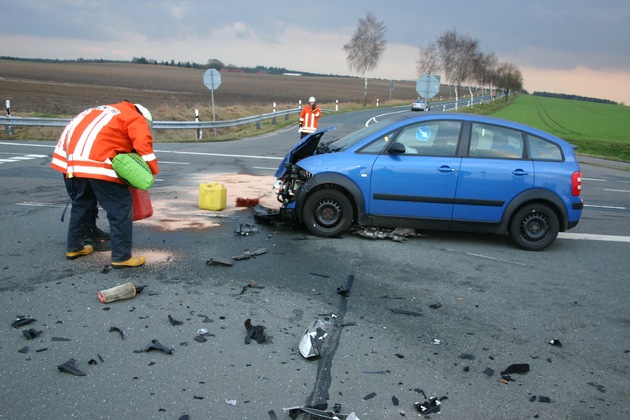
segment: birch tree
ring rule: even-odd
[[[367,103],[368,72],[376,68],[381,56],[385,49],[386,42],[384,38],[386,30],[384,22],[378,21],[372,13],[368,12],[365,18],[360,18],[358,25],[350,42],[342,46],[347,55],[347,63],[351,71],[355,71],[364,76],[364,107]]]
[[[441,66],[446,78],[455,87],[456,109],[457,109],[458,94],[459,88],[473,77],[475,60],[479,57],[479,52],[478,47],[479,41],[471,38],[465,35],[459,35],[455,30],[447,32],[441,36],[436,41],[441,62]],[[469,85],[470,94],[472,100],[472,90]]]

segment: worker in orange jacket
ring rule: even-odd
[[[110,227],[112,267],[119,268],[141,266],[145,261],[144,257],[132,257],[132,200],[129,188],[117,175],[112,166],[112,161],[117,154],[135,152],[141,155],[154,175],[158,174],[157,159],[153,151],[151,131],[152,119],[151,113],[141,105],[125,101],[121,103],[99,106],[85,110],[74,118],[64,129],[54,150],[51,167],[65,175],[66,185],[72,199],[71,215],[68,229],[66,258],[73,259],[90,254],[95,250],[92,246],[83,244],[84,227],[89,225],[97,201],[106,211]]]
[[[298,130],[301,134],[301,138],[302,138],[317,131],[318,121],[321,114],[321,109],[317,106],[315,97],[311,96],[309,99],[309,105],[304,106],[300,114],[299,124],[300,126]]]

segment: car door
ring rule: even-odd
[[[456,152],[462,124],[460,121],[439,120],[412,124],[400,129],[385,153],[379,155],[373,165],[371,175],[371,186],[367,212],[373,215],[444,219],[448,220],[451,218],[461,158],[456,156]],[[392,152],[396,147],[400,148],[398,153]]]
[[[524,191],[533,187],[534,181],[534,169],[532,161],[524,159],[524,144],[523,135],[521,131],[493,125],[477,123],[472,123],[471,134],[468,156],[462,159],[455,198],[455,203],[453,211],[453,220],[465,220],[474,221],[497,222],[501,220],[505,208],[514,197]]]

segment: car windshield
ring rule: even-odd
[[[401,117],[397,118],[393,117],[370,125],[348,135],[325,145],[325,152],[336,152],[344,150],[350,147],[377,132],[384,129],[393,123],[400,120],[405,119]]]

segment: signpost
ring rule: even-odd
[[[204,84],[207,88],[211,90],[212,98],[212,109],[213,121],[216,121],[215,113],[214,100],[214,90],[220,86],[221,82],[221,76],[219,72],[215,69],[208,69],[204,74],[203,78]],[[216,135],[216,128],[215,131],[215,137]]]
[[[437,75],[424,75],[417,80],[416,85],[416,90],[420,97],[425,98],[425,107],[428,99],[432,98],[439,93],[440,87],[440,82],[441,76]]]

